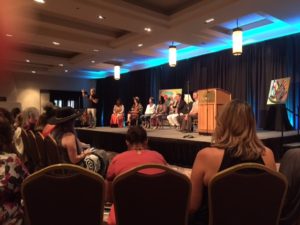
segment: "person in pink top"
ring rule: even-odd
[[[128,129],[126,136],[126,143],[128,147],[128,150],[124,152],[119,154],[113,158],[109,166],[106,177],[108,188],[110,190],[111,184],[115,177],[122,173],[141,165],[146,164],[161,164],[165,165],[167,164],[163,156],[159,153],[155,151],[148,150],[147,145],[147,133],[142,127],[136,126]],[[116,223],[115,216],[114,207],[112,206],[108,219],[107,224],[110,225],[115,225]],[[158,173],[159,171],[157,169],[155,170],[148,169],[145,173],[150,174]],[[110,191],[108,191],[108,195],[111,195]],[[110,196],[107,197],[110,198]]]

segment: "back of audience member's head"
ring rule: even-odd
[[[14,148],[13,149],[12,141],[13,133],[11,124],[8,119],[2,116],[0,116],[0,154],[1,152],[5,152],[9,153],[13,152]]]
[[[43,108],[44,110],[44,112],[40,115],[36,125],[36,130],[40,131],[48,124],[48,120],[54,116],[55,116],[56,109],[54,105],[50,102],[48,103],[46,103]]]
[[[287,151],[282,158],[279,170],[282,173],[287,177],[288,183],[288,190],[281,216],[280,225],[296,225],[300,224],[300,148],[296,149],[292,149]]]
[[[27,107],[22,113],[22,127],[27,130],[29,130],[27,129],[33,130],[38,120],[39,116],[39,112],[37,108],[33,107]]]
[[[16,107],[11,110],[11,115],[14,121],[16,118],[21,112],[20,108]]]
[[[238,100],[233,100],[225,105],[222,111],[217,118],[217,123],[212,139],[213,146],[219,148],[223,149],[227,149],[230,153],[232,157],[246,159],[256,159],[260,157],[265,148],[261,141],[258,138],[256,132],[256,127],[254,115],[250,105],[245,102]]]
[[[5,118],[9,121],[10,124],[13,124],[14,121],[12,117],[10,112],[4,108],[0,107],[0,116],[4,117]]]
[[[126,141],[128,145],[135,145],[142,144],[146,145],[147,143],[147,133],[145,129],[139,126],[133,126],[135,127],[130,127],[127,132],[126,137]]]

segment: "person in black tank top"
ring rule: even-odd
[[[272,151],[264,146],[257,136],[254,116],[250,106],[246,103],[237,100],[233,100],[225,105],[222,112],[217,119],[217,124],[212,139],[212,146],[201,150],[198,153],[194,163],[191,176],[192,188],[189,225],[209,225],[208,217],[209,213],[208,208],[208,184],[215,174],[230,167],[243,163],[250,162],[262,164],[274,170],[276,170],[275,160]]]

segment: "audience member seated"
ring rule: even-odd
[[[12,144],[12,135],[13,133],[11,123],[7,119],[0,115],[0,204],[0,225],[21,225],[23,220],[23,209],[21,203],[21,185],[24,179],[28,174],[27,170],[21,162],[21,161],[14,152],[14,147]]]
[[[12,109],[10,113],[13,121],[13,125],[14,124],[17,118],[21,113],[21,112],[20,108],[16,107]]]
[[[39,116],[39,110],[37,108],[33,107],[28,107],[30,108],[26,108],[22,113],[22,128],[27,131],[29,130],[34,131],[35,131],[35,127],[37,123]]]
[[[142,127],[136,126],[137,127],[132,127],[128,129],[126,136],[126,143],[128,147],[128,150],[124,152],[119,154],[113,158],[109,166],[107,173],[106,180],[107,178],[108,195],[111,195],[111,184],[115,177],[129,170],[141,165],[146,164],[154,163],[155,164],[166,164],[166,162],[162,155],[155,151],[148,150],[147,143],[147,133]],[[114,207],[112,206],[109,216],[108,221],[107,221],[109,225],[116,225]],[[112,196],[108,196],[109,200]],[[146,172],[151,172],[150,170]]]
[[[17,117],[18,122],[17,123],[15,122],[16,127],[14,132],[13,141],[19,157],[23,160],[23,162],[27,163],[27,159],[24,155],[24,144],[22,140],[21,133],[23,128],[26,131],[32,130],[34,133],[39,116],[39,112],[37,108],[33,107],[28,107],[30,108],[27,108],[20,114]]]
[[[286,198],[285,203],[283,207],[280,221],[279,225],[300,225],[300,148],[296,149],[292,149],[287,151],[282,158],[279,170],[282,173],[287,177],[288,183],[288,189]]]
[[[60,153],[60,157],[63,163],[69,163],[76,164],[98,173],[105,175],[107,164],[107,159],[105,151],[97,149],[91,148],[89,144],[85,144],[78,139],[74,126],[75,119],[79,117],[82,113],[76,112],[72,107],[65,107],[56,110],[56,116],[51,118],[48,123],[55,125],[55,129],[51,134],[56,141],[59,147]]]
[[[132,126],[139,124],[139,119],[143,111],[143,107],[140,103],[139,96],[138,98],[137,96],[133,98],[134,103],[133,104],[130,111],[127,115],[127,125],[129,126],[134,125]]]
[[[182,95],[180,94],[176,94],[175,98],[176,102],[175,112],[174,113],[167,116],[168,121],[171,126],[175,126],[174,127],[179,129],[180,128],[180,124],[178,120],[178,116],[181,115],[183,115],[185,111],[186,102],[182,99]],[[174,109],[174,106],[173,107]]]
[[[192,189],[190,210],[191,216],[189,224],[192,225],[208,225],[208,184],[214,175],[220,171],[241,163],[252,162],[262,164],[276,172],[276,167],[274,157],[272,151],[263,145],[263,144],[258,138],[256,132],[255,118],[251,108],[248,104],[237,100],[233,100],[224,106],[222,113],[217,117],[217,124],[212,139],[212,146],[199,151],[194,162],[191,175]]]
[[[54,116],[55,116],[55,112],[56,108],[54,106],[51,102],[47,103],[46,103],[43,108],[44,111],[40,116],[36,126],[36,131],[40,131],[45,138],[47,136],[54,130],[55,126],[56,125],[52,125],[48,123],[48,120]]]
[[[197,92],[193,92],[193,97],[194,101],[191,109],[188,113],[183,116],[182,124],[181,129],[181,131],[186,132],[191,132],[193,127],[193,120],[198,119],[198,96]]]
[[[121,99],[117,99],[116,103],[113,108],[113,112],[111,116],[110,122],[110,126],[113,127],[117,127],[121,128],[123,127],[124,115],[124,106],[121,101]]]
[[[151,127],[150,120],[151,116],[154,114],[156,107],[155,103],[154,102],[154,98],[152,97],[149,98],[149,103],[146,108],[145,114],[140,117],[142,122],[143,122],[144,128],[149,128]]]
[[[160,126],[162,125],[162,118],[167,115],[167,106],[163,96],[161,96],[157,106],[155,112],[151,117],[150,122],[154,127],[156,129]]]

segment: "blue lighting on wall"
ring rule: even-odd
[[[300,32],[300,16],[297,18],[293,18],[285,19],[288,23],[279,19],[263,13],[252,13],[238,19],[239,26],[247,28],[243,33],[243,45],[248,45],[267,40],[298,33]],[[177,59],[178,61],[198,56],[212,53],[228,49],[231,49],[232,45],[231,35],[227,35],[223,38],[217,38],[212,42],[205,43],[198,46],[193,45],[193,46],[178,42],[174,42],[174,44],[177,48]],[[163,48],[156,49],[156,53],[160,56],[156,57],[148,57],[142,56],[132,62],[125,64],[121,67],[121,74],[127,73],[132,70],[144,69],[154,67],[168,63],[168,47],[173,41],[167,41]],[[99,79],[108,77],[113,75],[113,68],[108,70],[100,71],[80,71],[83,73],[83,77],[93,79]],[[219,25],[221,27],[230,31],[237,26],[237,20],[232,20]],[[259,24],[258,27],[250,28],[254,24]]]

